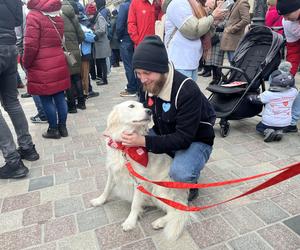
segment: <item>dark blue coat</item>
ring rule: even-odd
[[[131,1],[132,0],[128,0],[126,1],[120,5],[119,10],[119,11],[116,23],[116,32],[119,40],[127,41],[131,41],[129,34],[128,35],[127,23],[129,8]]]

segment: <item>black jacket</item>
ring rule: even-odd
[[[23,18],[22,9],[22,4],[21,0],[0,0],[0,45],[15,45],[16,43],[16,35],[14,29],[16,27],[21,25],[22,23]]]
[[[187,149],[192,142],[202,142],[212,146],[215,138],[213,127],[216,117],[215,113],[210,103],[193,80],[189,79],[182,85],[183,81],[188,78],[175,70],[172,85],[170,89],[170,100],[169,102],[162,99],[158,96],[150,96],[147,93],[145,106],[153,111],[153,117],[154,125],[153,129],[158,136],[146,136],[146,147],[148,151],[155,153],[171,153],[178,150]]]

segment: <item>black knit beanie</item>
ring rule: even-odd
[[[300,9],[300,0],[278,0],[277,3],[276,7],[279,14],[281,15],[285,15],[293,12],[299,9]]]
[[[141,69],[153,72],[164,73],[165,73],[169,71],[168,62],[168,57],[166,49],[160,37],[155,35],[156,36],[149,36],[145,37],[143,41],[136,47],[133,57],[133,68],[136,69]]]

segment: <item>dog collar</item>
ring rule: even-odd
[[[127,155],[133,160],[145,167],[147,167],[148,163],[148,153],[145,147],[129,147],[124,145],[120,142],[113,141],[110,137],[107,145],[115,149],[121,150],[123,152]]]

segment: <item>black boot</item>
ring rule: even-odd
[[[188,201],[191,201],[197,198],[199,194],[199,190],[197,189],[191,189],[189,190]]]
[[[25,150],[20,147],[17,150],[21,157],[21,159],[24,159],[30,161],[35,161],[39,159],[39,155],[36,150],[35,147],[35,145],[32,145],[32,147],[28,149]]]
[[[60,139],[61,137],[60,133],[58,129],[59,128],[51,128],[49,127],[47,131],[41,135],[45,138],[54,139]]]
[[[68,135],[68,131],[66,127],[67,126],[63,124],[59,124],[58,126],[58,130],[61,136],[63,137],[67,137]]]
[[[69,101],[67,102],[68,108],[68,113],[77,113],[77,110],[76,105],[74,100],[74,103],[70,103]]]
[[[77,108],[80,109],[85,110],[86,108],[85,101],[84,97],[80,97],[79,99],[78,97],[78,101]]]
[[[204,70],[198,75],[205,77],[210,77],[211,75],[211,66],[209,66],[205,65],[204,68]]]
[[[2,167],[0,169],[0,179],[16,178],[20,178],[25,177],[28,173],[29,171],[27,167],[23,164],[22,160],[17,161],[19,162],[11,163],[7,163]]]
[[[215,66],[212,66],[213,76],[213,80],[208,84],[211,85],[215,85],[219,83],[221,79],[222,75],[221,69]]]

